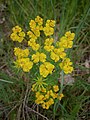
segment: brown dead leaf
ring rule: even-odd
[[[73,85],[74,81],[74,78],[70,75],[65,75],[64,78],[64,82],[65,86],[66,84],[70,85]],[[61,82],[61,77],[59,80],[60,84]]]
[[[90,68],[90,60],[86,59],[85,62],[85,66],[86,68]]]

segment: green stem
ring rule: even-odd
[[[61,74],[61,81],[60,88],[61,88],[58,94],[59,96],[63,91],[64,85],[63,87],[64,79],[64,71],[62,69]],[[54,105],[53,113],[55,114],[53,114],[54,116],[55,117],[56,112],[59,105],[59,100],[57,99]]]
[[[12,81],[8,81],[6,80],[0,79],[1,82],[12,83],[14,83]]]
[[[64,78],[64,71],[62,69],[61,76],[61,82],[60,86],[61,88],[60,93],[64,92],[63,91]]]

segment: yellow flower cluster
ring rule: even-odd
[[[30,39],[35,39],[36,40],[39,36],[40,38],[40,30],[44,29],[43,28],[42,24],[43,26],[43,19],[40,17],[38,16],[34,19],[36,20],[31,20],[29,23],[31,30],[32,31],[28,31],[27,34],[28,35]]]
[[[15,63],[18,68],[23,68],[21,69],[25,72],[29,72],[31,69],[31,73],[36,72],[33,74],[33,78],[34,77],[40,76],[36,79],[35,78],[35,82],[32,86],[32,91],[35,92],[36,96],[36,100],[34,101],[38,104],[41,104],[44,109],[49,109],[49,107],[53,104],[54,104],[55,99],[57,99],[61,100],[64,96],[61,92],[61,94],[59,94],[59,89],[58,85],[53,85],[52,83],[46,82],[44,81],[47,80],[52,80],[52,78],[56,72],[60,70],[60,71],[63,70],[65,74],[71,73],[73,70],[72,63],[68,57],[67,54],[67,49],[72,48],[73,42],[75,35],[76,34],[72,33],[69,31],[64,34],[65,35],[61,37],[59,41],[54,40],[52,35],[54,34],[55,21],[53,20],[47,20],[44,27],[43,19],[39,16],[37,16],[34,20],[30,20],[29,24],[30,28],[31,29],[27,31],[26,38],[28,38],[27,44],[29,49],[20,49],[19,47],[15,48],[14,49],[14,53],[16,57],[16,59]],[[14,41],[22,42],[25,36],[25,34],[19,26],[15,26],[12,30],[13,31],[11,35],[10,34],[10,38]],[[50,86],[48,85],[53,86],[54,87],[48,87]],[[29,51],[30,48],[30,53]],[[44,38],[45,36],[45,40]],[[33,70],[32,68],[33,66]]]
[[[61,68],[65,73],[66,74],[71,73],[73,71],[73,67],[72,66],[71,67],[72,63],[69,58],[66,58],[59,64]]]
[[[17,67],[21,67],[22,68],[24,72],[29,72],[33,65],[33,61],[32,63],[29,58],[20,58],[22,59],[17,59],[15,63]]]
[[[39,69],[40,71],[40,75],[44,76],[42,77],[47,77],[48,74],[52,74],[53,70],[54,70],[55,66],[49,62],[43,62],[45,63],[41,64]]]
[[[66,32],[64,36],[60,38],[59,46],[64,48],[67,49],[68,48],[72,48],[73,43],[72,39],[73,40],[75,36],[75,34],[70,32],[69,30],[68,32]]]
[[[40,61],[41,62],[45,62],[46,60],[46,55],[43,53],[41,53],[37,52],[37,53],[32,55],[32,59],[34,63],[38,63]]]
[[[54,48],[55,47],[51,44],[55,41],[54,40],[53,38],[48,38],[46,39],[44,45],[45,43],[44,49],[49,52],[53,50]]]
[[[62,59],[65,58],[66,54],[64,51],[64,48],[56,48],[51,52],[51,56],[50,56],[52,60],[54,60],[56,62],[60,60],[61,57]]]
[[[55,25],[55,21],[53,20],[47,20],[46,23],[46,25],[43,29],[44,33],[46,36],[50,36],[54,34],[54,28],[53,28]]]
[[[29,36],[30,40],[28,41],[28,45],[31,46],[34,51],[37,51],[40,47],[40,45],[36,43],[37,38],[40,37],[40,31],[43,30],[43,25],[42,27],[43,23],[43,19],[40,17],[38,16],[34,19],[36,20],[31,20],[29,23],[31,30],[32,31],[28,31],[27,34]]]
[[[27,49],[23,49],[25,50],[18,48],[14,48],[14,53],[16,57],[17,55],[17,60],[15,62],[16,65],[19,69],[21,67],[22,68],[24,72],[29,72],[33,65],[33,61],[32,63],[28,57],[29,54],[29,50]]]
[[[36,88],[35,91],[33,87],[33,91],[35,92],[36,96],[36,100],[34,101],[38,104],[42,104],[40,105],[45,109],[49,109],[49,108],[53,103],[54,105],[54,102],[56,98],[60,100],[65,96],[61,93],[62,94],[57,93],[59,92],[59,88],[58,85],[55,85],[49,89],[47,89],[43,87],[40,89],[41,90],[37,92]],[[35,85],[35,84],[34,83],[34,85]]]
[[[65,49],[67,48],[71,48],[73,44],[73,40],[72,42],[73,38],[74,40],[75,34],[70,32],[69,30],[68,32],[66,32],[64,36],[60,38],[60,41],[58,42],[56,42],[56,48],[52,45],[53,43],[53,39],[51,38],[46,39],[44,45],[45,43],[44,49],[49,52],[50,52],[50,55],[51,59],[55,61],[56,62],[58,62],[61,58],[62,60],[62,62],[60,62],[60,67],[63,71],[64,69],[64,73],[67,74],[72,72],[73,71],[73,67],[70,65],[72,65],[70,61],[67,59],[70,59],[66,57],[66,53]]]
[[[29,53],[29,50],[27,49],[23,49],[25,50],[18,48],[20,47],[15,47],[14,50],[15,57],[16,56],[19,58],[28,57]]]
[[[35,39],[31,39],[28,41],[28,45],[31,46],[34,51],[35,51],[39,50],[40,46],[40,45],[35,42]]]
[[[44,29],[43,28],[42,24],[43,26],[43,19],[39,16],[38,15],[35,19],[35,21],[33,20],[31,20],[29,24],[32,31],[34,32],[35,27],[37,29],[38,28],[40,30]]]
[[[10,34],[10,38],[14,41],[22,42],[25,36],[25,34],[22,30],[21,27],[17,26],[13,27],[12,31],[13,31],[11,35]]]
[[[31,40],[36,40],[37,38],[35,34],[31,31],[28,31],[27,34],[29,36],[30,40],[33,39]]]

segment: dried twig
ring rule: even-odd
[[[23,119],[25,120],[25,112],[24,114],[25,110],[25,107],[26,103],[29,90],[29,87],[27,82],[27,87],[25,95],[23,102]]]
[[[7,119],[11,112],[16,109],[19,105],[21,103],[19,103],[15,105],[10,111],[7,115],[5,119]]]
[[[27,120],[30,120],[30,118],[27,108],[25,108],[25,111],[27,116]]]
[[[40,113],[27,106],[25,106],[28,110],[29,111],[33,112],[44,118],[44,119],[49,120],[49,119]]]
[[[4,69],[2,68],[6,67],[6,64],[5,64],[1,66],[0,65],[0,69]]]
[[[21,111],[22,107],[22,104],[21,104],[18,110],[17,119],[18,120],[20,120]]]
[[[37,104],[37,111],[39,114],[39,108]],[[37,120],[38,120],[39,116],[37,113]]]

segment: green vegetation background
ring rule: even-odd
[[[46,120],[44,119],[51,120],[89,120],[90,118],[90,111],[89,113],[90,107],[90,72],[90,1],[88,0],[0,0],[0,120]],[[31,87],[29,75],[26,79],[25,74],[20,73],[14,68],[13,61],[14,56],[13,54],[13,50],[14,46],[18,46],[19,45],[11,41],[9,37],[11,32],[12,27],[16,25],[20,25],[24,30],[28,30],[28,24],[30,20],[35,18],[39,14],[44,20],[49,19],[53,19],[57,21],[56,26],[56,38],[60,37],[68,30],[70,30],[76,34],[74,41],[74,45],[72,50],[69,52],[69,56],[70,56],[73,62],[74,68],[75,69],[72,75],[75,81],[73,85],[66,85],[64,90],[64,94],[65,96],[61,102],[62,103],[56,103],[56,105],[48,110],[44,110],[40,107],[34,104],[34,96],[31,92],[30,87]],[[69,79],[72,80],[72,78]]]

